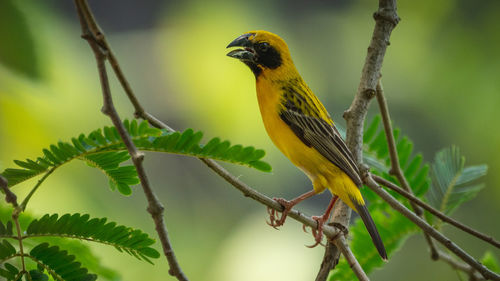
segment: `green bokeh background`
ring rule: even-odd
[[[290,198],[311,188],[308,179],[282,156],[267,138],[258,113],[253,76],[245,66],[225,56],[225,45],[247,30],[264,29],[281,35],[288,43],[297,67],[308,84],[324,103],[336,122],[343,125],[342,112],[349,106],[355,92],[374,23],[371,16],[377,7],[377,1],[305,1],[131,1],[89,1],[133,88],[147,110],[176,129],[192,128],[204,131],[206,136],[227,138],[234,142],[266,149],[266,159],[274,166],[273,174],[263,174],[248,168],[224,165],[243,180],[268,195]],[[463,205],[454,217],[484,232],[500,238],[499,210],[500,186],[500,52],[500,1],[440,0],[400,1],[398,9],[402,21],[393,32],[383,67],[384,86],[394,121],[415,143],[415,147],[429,162],[438,149],[453,144],[458,145],[470,165],[485,163],[490,167],[485,188],[476,199]],[[87,44],[82,40],[72,1],[28,1],[0,0],[0,169],[12,167],[14,159],[36,158],[49,145],[111,123],[100,111],[102,101],[94,58]],[[322,258],[323,248],[308,249],[302,245],[312,243],[311,235],[302,232],[299,224],[291,220],[278,231],[266,226],[266,208],[247,199],[195,159],[171,155],[147,154],[145,164],[153,186],[166,208],[165,217],[173,245],[182,267],[191,280],[313,280]],[[105,176],[81,163],[75,161],[57,170],[34,196],[28,208],[32,214],[84,212],[142,229],[156,237],[152,221],[146,211],[146,202],[139,186],[129,198],[109,190]],[[423,237],[415,236],[384,267],[371,275],[373,280],[459,280],[456,273],[442,262],[431,262]],[[162,259],[152,266],[104,246],[91,245],[103,264],[121,271],[123,280],[171,280],[166,262]],[[452,228],[445,228],[449,236],[474,256],[480,257],[490,246]],[[122,117],[132,118],[133,110],[114,79],[111,87]],[[321,214],[329,199],[327,193],[300,205],[307,214]],[[20,197],[24,196],[36,182],[32,180],[13,188]],[[370,117],[378,111],[372,103]],[[500,251],[491,249],[498,258]]]

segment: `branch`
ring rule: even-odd
[[[5,199],[7,203],[12,204],[15,209],[18,205],[17,201],[17,197],[8,187],[8,183],[7,179],[0,175],[0,185],[1,191],[2,189],[5,194]]]
[[[375,93],[376,85],[379,79],[382,66],[386,50],[389,44],[389,39],[393,30],[400,20],[397,14],[397,7],[396,0],[379,0],[379,9],[374,13],[375,25],[370,44],[368,48],[357,92],[349,109],[344,112],[344,117],[347,124],[346,139],[346,143],[354,158],[358,165],[362,164],[363,127],[369,104]],[[329,244],[326,249],[323,261],[319,272],[316,281],[325,281],[328,275],[324,272],[328,272],[336,266],[340,253],[334,249],[327,249],[330,247],[334,248],[334,246]],[[343,208],[343,213],[347,213],[347,227],[350,217],[351,211],[349,207],[343,204],[338,208]],[[334,216],[331,220],[336,221],[340,219]]]
[[[389,44],[389,39],[392,31],[396,26],[400,20],[397,14],[396,0],[379,0],[379,10],[373,14],[376,22],[371,41],[367,53],[357,93],[349,109],[344,112],[344,117],[346,121],[347,125],[346,142],[354,157],[357,163],[362,163],[363,127],[370,100],[375,96],[376,86],[380,76],[380,72],[387,47]]]
[[[391,165],[389,173],[397,178],[404,190],[413,195],[412,190],[401,168],[398,155],[392,128],[390,116],[381,81],[379,79],[376,90],[376,95],[382,117],[384,128],[385,133],[387,141],[390,158]],[[438,255],[436,247],[433,241],[428,234],[424,232],[424,236],[429,246],[431,254],[431,258],[435,261],[438,257]],[[423,211],[412,201],[410,201],[410,204],[415,213],[420,217],[423,218]]]
[[[46,179],[47,177],[53,173],[56,168],[57,167],[53,167],[44,174],[44,175],[37,183],[32,189],[22,202],[20,206],[23,212],[25,210],[28,203],[31,198],[40,186]]]
[[[259,192],[242,182],[236,177],[230,173],[216,162],[212,160],[208,159],[200,158],[200,160],[206,164],[210,168],[229,183],[237,189],[242,192],[245,197],[248,197],[268,207],[281,212],[284,209],[283,206],[278,203],[274,200]],[[288,216],[303,224],[312,228],[317,229],[317,222],[309,217],[294,209],[292,209],[288,214]],[[340,232],[338,228],[330,226],[323,226],[323,232],[325,236],[329,239],[335,239]]]
[[[487,279],[500,280],[500,276],[483,265],[459,247],[452,241],[441,233],[428,224],[428,223],[412,212],[403,205],[378,185],[368,172],[363,178],[365,184],[376,193],[394,209],[409,219],[425,232],[431,236],[452,252],[466,263],[479,272]]]
[[[346,241],[344,237],[340,236],[339,238],[335,240],[335,244],[340,250],[346,259],[351,268],[357,277],[359,281],[369,281],[369,279],[366,274],[363,270],[356,258],[348,246]]]
[[[8,188],[8,181],[0,174],[0,189],[4,191],[5,197],[6,202],[11,204],[14,208],[12,214],[12,218],[15,224],[17,234],[16,238],[19,243],[19,249],[21,258],[21,262],[22,268],[21,273],[25,273],[26,271],[24,256],[23,244],[22,239],[22,233],[20,228],[19,219],[19,215],[22,210],[18,204],[17,200],[17,196]]]
[[[470,234],[500,249],[500,242],[496,240],[492,237],[482,233],[448,216],[424,202],[417,197],[402,189],[396,185],[389,181],[381,177],[372,174],[373,179],[378,183],[400,194],[421,207],[441,220],[454,226],[461,230]]]
[[[438,260],[442,260],[450,265],[454,269],[462,271],[466,273],[470,276],[470,281],[474,281],[485,280],[476,270],[469,265],[465,263],[459,262],[452,258],[451,256],[444,252],[439,250],[437,251],[438,255]]]
[[[339,248],[333,241],[327,240],[324,256],[322,261],[317,275],[315,281],[325,281],[327,278],[331,270],[338,264],[340,256],[341,251]],[[331,222],[335,224],[340,224],[343,228],[347,230],[349,225],[352,210],[343,202],[340,199],[335,205],[333,212]]]
[[[180,281],[188,281],[178,263],[169,240],[167,231],[163,216],[164,207],[163,206],[150,186],[143,164],[144,157],[143,153],[138,151],[127,132],[114,106],[105,65],[105,61],[109,54],[103,33],[99,29],[89,8],[86,0],[75,0],[82,31],[82,36],[88,43],[94,53],[96,59],[101,85],[103,97],[103,105],[102,112],[109,117],[118,131],[121,138],[126,146],[136,170],[148,202],[148,206],[147,210],[151,215],[153,219],[166,257],[170,267],[169,274],[175,277]]]

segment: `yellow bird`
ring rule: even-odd
[[[230,43],[227,47],[243,47],[231,51],[226,55],[240,60],[248,66],[254,74],[256,79],[256,89],[259,106],[265,128],[272,141],[289,160],[307,175],[314,185],[312,190],[290,201],[280,198],[275,200],[283,206],[284,210],[280,218],[276,220],[274,211],[271,211],[270,225],[274,227],[283,225],[287,215],[293,206],[306,199],[327,189],[332,193],[333,197],[325,213],[318,217],[313,217],[318,223],[318,231],[313,232],[316,242],[314,246],[320,243],[322,238],[322,227],[328,220],[335,202],[339,198],[360,215],[381,257],[387,260],[387,255],[382,241],[374,223],[367,209],[359,189],[362,185],[359,171],[348,148],[336,128],[329,114],[301,77],[293,63],[287,44],[278,36],[270,32],[258,30],[243,34]]]

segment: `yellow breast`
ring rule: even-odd
[[[313,183],[318,175],[318,167],[317,163],[327,160],[314,149],[306,145],[301,141],[284,121],[280,117],[279,113],[280,107],[281,91],[278,85],[259,79],[257,82],[257,96],[261,114],[266,131],[273,142],[284,155],[295,165],[305,172]]]

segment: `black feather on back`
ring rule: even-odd
[[[358,187],[362,187],[362,183],[359,170],[350,152],[335,126],[330,124],[326,121],[319,117],[311,116],[310,112],[317,112],[318,108],[311,108],[315,104],[308,102],[304,102],[299,105],[296,103],[299,101],[307,101],[307,96],[300,95],[300,91],[295,90],[290,92],[288,88],[284,86],[282,89],[284,90],[282,104],[284,108],[280,113],[280,117],[291,129],[302,142],[309,147],[315,148],[319,153],[346,173],[354,182]],[[300,97],[289,98],[290,93],[294,95],[299,95]]]

